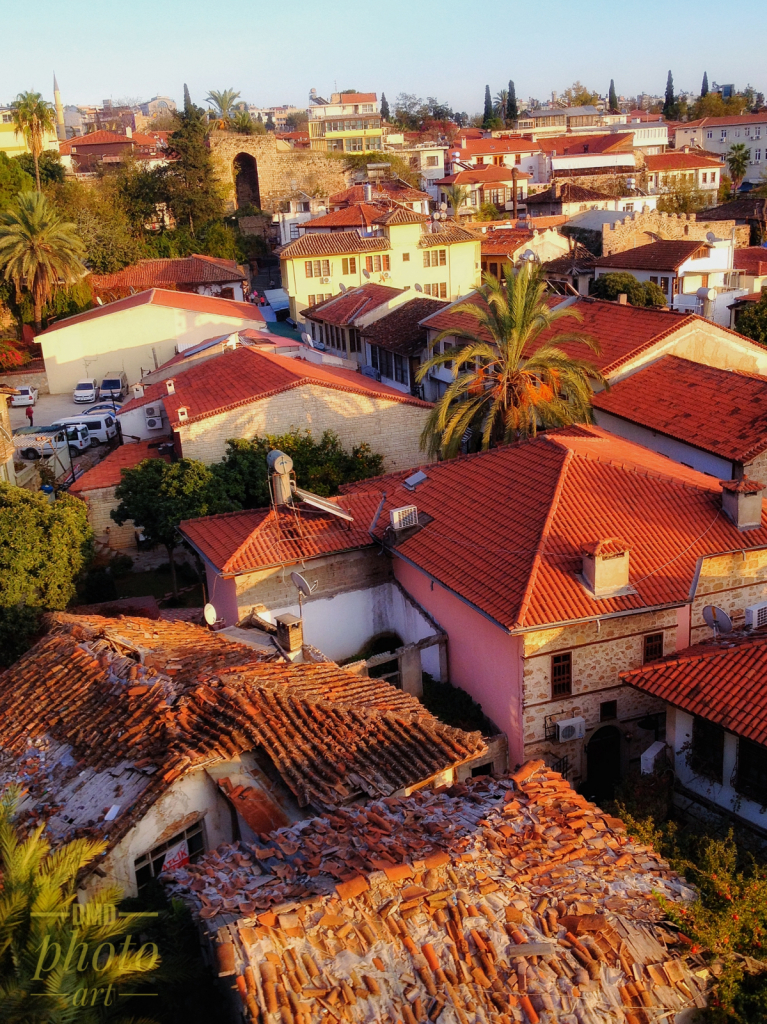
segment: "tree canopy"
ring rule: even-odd
[[[40,191],[41,183],[39,168],[39,159],[45,143],[45,136],[55,131],[55,112],[53,106],[42,98],[42,94],[32,91],[18,94],[12,105],[12,116],[15,131],[24,137],[33,159],[37,191]]]
[[[628,303],[634,306],[647,306],[662,307],[667,305],[668,300],[658,285],[651,282],[641,282],[629,272],[617,272],[602,275],[591,283],[590,294],[597,298],[613,301],[617,301],[619,294],[626,294]]]
[[[4,153],[0,153],[0,212],[4,211],[18,195],[21,191],[31,191],[34,187],[34,181],[32,176],[24,170],[22,163],[17,159],[11,159]]]
[[[187,223],[193,234],[196,226],[222,216],[224,211],[224,200],[221,188],[215,176],[211,155],[206,143],[206,127],[202,112],[190,103],[190,110],[186,109],[179,119],[179,128],[169,137],[168,144],[176,158],[165,169],[164,180],[167,202],[177,221]]]
[[[701,88],[700,97],[702,98],[706,96],[709,92],[709,86],[707,72],[704,71]]]
[[[618,101],[613,78],[612,80],[611,78],[608,96],[608,104],[610,112],[618,112]]]
[[[676,102],[674,92],[674,86],[672,73],[669,69],[667,79],[664,102],[662,110],[664,116],[668,119],[673,119],[676,115]]]
[[[380,109],[381,117],[383,121],[388,121],[390,117],[390,113],[389,104],[384,92],[382,92],[381,97],[380,105]]]
[[[517,120],[518,116],[518,108],[514,81],[510,80],[508,84],[507,118],[509,122],[513,122]]]
[[[737,332],[767,347],[767,295],[763,292],[758,302],[748,304],[746,308],[737,318]]]
[[[563,96],[568,106],[578,106],[593,105],[597,103],[599,99],[598,93],[589,89],[577,79],[569,88],[565,89]]]

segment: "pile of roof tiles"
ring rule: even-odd
[[[447,790],[419,791],[406,799],[391,798],[263,835],[258,842],[228,844],[166,878],[169,888],[192,906],[215,949],[219,977],[233,977],[245,1017],[255,1024],[303,1024],[353,1022],[468,1024],[549,1024],[595,1024],[607,1021],[641,1024],[670,1019],[684,1008],[705,1006],[705,965],[689,952],[689,942],[662,918],[654,893],[676,901],[694,896],[653,850],[628,839],[622,825],[574,792],[561,775],[531,761],[509,778],[480,777]]]

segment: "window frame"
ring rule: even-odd
[[[563,652],[551,656],[551,695],[553,699],[572,695],[572,652]]]
[[[692,732],[687,760],[688,766],[695,773],[719,784],[723,781],[724,727],[699,716],[694,716]]]
[[[206,852],[207,846],[203,817],[177,833],[168,840],[159,844],[134,860],[133,867],[137,888],[141,888],[150,881],[158,877],[162,870],[162,865],[166,853],[174,846],[181,842],[186,840],[189,848],[189,857],[190,863],[194,863]],[[148,868],[151,873],[145,881],[139,881],[139,872]],[[192,850],[189,841],[200,835],[199,848]],[[159,861],[159,868],[155,865]]]
[[[763,806],[767,805],[767,749],[762,745],[739,736],[737,763],[734,787],[739,794]],[[747,764],[751,778],[743,778],[746,773],[744,768]],[[762,764],[757,764],[760,759]]]
[[[643,640],[643,665],[649,664],[662,658],[664,654],[664,634],[662,630],[658,632],[644,635]],[[651,650],[659,644],[660,648],[659,653],[653,654]]]

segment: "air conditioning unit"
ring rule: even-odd
[[[145,416],[147,419],[154,418],[162,418],[162,406],[158,405],[148,405],[144,407]]]
[[[556,736],[557,742],[564,742],[576,739],[582,739],[585,735],[585,719],[581,716],[568,719],[559,720],[555,723],[556,727]]]
[[[745,608],[745,626],[750,627],[755,629],[767,626],[767,602],[762,602]]]
[[[320,283],[324,285],[329,283],[329,278],[325,277],[326,278],[320,278]]]
[[[154,430],[161,430],[163,427],[162,419],[154,417],[147,417],[146,422],[146,429],[151,431]]]
[[[408,505],[390,511],[390,519],[392,528],[397,531],[418,525],[418,517],[417,506],[413,505]]]

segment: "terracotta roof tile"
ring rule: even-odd
[[[367,203],[361,202],[312,219],[304,223],[301,227],[306,231],[310,231],[329,228],[342,227],[356,227],[369,228],[381,214],[381,208]]]
[[[330,323],[340,326],[352,323],[359,317],[403,294],[404,290],[374,283],[369,283],[332,297],[305,309],[301,314],[307,319]]]
[[[428,248],[445,245],[456,244],[469,241],[478,242],[479,240],[478,236],[472,232],[458,226],[448,226],[436,232],[427,232],[422,234],[418,242],[418,248]]]
[[[239,270],[235,261],[192,255],[184,258],[170,259],[143,260],[138,263],[111,274],[103,275],[91,275],[90,282],[93,288],[100,292],[120,288],[132,288],[143,289],[157,287],[170,287],[181,284],[200,284],[245,281],[247,276]]]
[[[491,138],[466,139],[466,145],[460,149],[457,145],[460,160],[467,160],[476,156],[495,155],[506,153],[528,153],[541,152],[541,143],[528,138]],[[450,147],[450,151],[453,151],[454,147]]]
[[[753,276],[767,276],[767,247],[761,246],[750,246],[752,247],[738,248],[734,249],[734,268],[738,270],[742,270]]]
[[[672,355],[667,355],[617,383],[609,390],[593,396],[593,405],[597,408],[727,459],[746,462],[767,449],[767,378],[707,366]]]
[[[427,201],[431,198],[429,194],[414,188],[405,183],[398,180],[371,183],[373,199],[393,199],[399,202],[406,202]],[[358,203],[365,201],[365,186],[359,184],[330,196],[328,202],[333,207],[341,206]]]
[[[595,266],[600,267],[635,270],[677,271],[683,263],[697,255],[700,250],[706,250],[705,256],[709,253],[705,242],[689,240],[660,240],[620,252],[598,258],[595,262]]]
[[[539,142],[541,150],[554,156],[566,156],[618,152],[633,153],[633,133],[629,132],[612,134],[590,135],[575,134],[540,138]]]
[[[488,182],[513,182],[515,168],[494,165],[486,166],[482,165],[465,170],[461,170],[435,182],[435,184],[442,184],[447,185],[454,184],[461,185],[480,184]],[[517,179],[526,179],[531,176],[517,169]]]
[[[355,231],[346,231],[323,233],[311,231],[279,249],[280,259],[291,259],[307,257],[350,254],[388,250],[391,246],[387,237],[362,237]]]
[[[575,242],[573,249],[569,252],[546,262],[543,267],[547,273],[560,274],[570,273],[573,267],[580,268],[588,268],[593,267],[596,257],[583,245],[579,242]]]
[[[396,353],[409,356],[415,355],[427,346],[427,332],[421,325],[422,320],[447,305],[444,301],[426,298],[415,298],[396,308],[362,329],[361,334],[368,342]]]
[[[167,440],[163,438],[160,442],[147,440],[136,443],[125,443],[107,454],[103,460],[81,475],[69,488],[69,494],[78,494],[96,489],[116,486],[120,482],[123,469],[134,468],[146,459],[163,458],[170,461],[168,456],[160,455],[157,446]]]
[[[676,152],[670,151],[665,153],[645,156],[646,169],[650,172],[676,171],[701,168],[721,168],[723,165],[721,160],[715,156],[702,152]]]
[[[417,224],[422,224],[430,219],[427,215],[399,206],[393,209],[380,214],[377,218],[377,223],[388,225]]]

